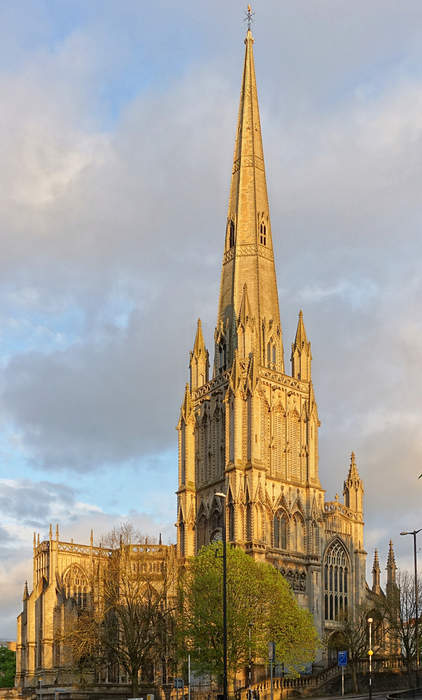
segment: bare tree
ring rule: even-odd
[[[337,632],[325,642],[328,647],[337,650],[347,650],[350,670],[352,679],[353,691],[359,693],[358,669],[359,661],[367,657],[367,653],[369,649],[368,624],[367,619],[373,617],[373,626],[372,647],[375,652],[379,651],[382,645],[383,631],[382,617],[379,611],[369,606],[362,606],[356,610],[354,616],[343,615],[339,619],[340,624]]]
[[[416,615],[415,584],[415,579],[410,573],[405,571],[398,574],[396,587],[394,592],[385,598],[383,613],[388,624],[391,637],[394,641],[397,649],[401,652],[406,665],[409,676],[416,656],[417,642],[420,649],[420,634],[418,640],[416,640],[416,627],[415,623]],[[421,600],[422,586],[420,581],[418,581],[418,599]]]
[[[95,671],[105,667],[116,670],[124,669],[131,682],[133,697],[138,696],[139,680],[150,682],[154,681],[154,672],[157,667],[169,663],[170,634],[172,625],[174,578],[177,573],[173,549],[154,544],[137,543],[132,545],[133,530],[125,524],[122,531],[113,531],[105,541],[112,545],[105,560],[97,565],[91,576],[89,600],[88,605],[73,618],[66,635],[66,644],[70,646],[74,665],[89,667]]]

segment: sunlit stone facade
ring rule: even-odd
[[[343,488],[343,500],[326,501],[319,477],[318,431],[320,425],[311,372],[311,349],[301,311],[290,356],[290,372],[285,369],[282,329],[281,325],[253,55],[253,37],[249,30],[245,40],[246,47],[223,256],[212,373],[199,320],[190,361],[190,382],[186,386],[179,422],[179,478],[177,519],[179,556],[188,557],[197,553],[201,546],[221,536],[223,521],[222,499],[214,494],[226,493],[225,508],[226,535],[229,541],[243,548],[257,559],[268,561],[278,568],[291,584],[301,604],[312,611],[320,636],[338,628],[340,618],[366,601],[369,591],[365,577],[366,553],[364,548],[363,487],[353,453]]]

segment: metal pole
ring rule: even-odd
[[[372,618],[368,618],[369,628],[369,680],[369,700],[372,700]]]
[[[223,568],[223,700],[228,700],[228,689],[227,656],[227,560],[226,537],[226,523],[225,510],[226,512],[225,504],[226,494],[219,492],[214,495],[222,499],[223,518],[222,525]]]
[[[342,666],[342,696],[344,696],[344,666]]]
[[[248,635],[249,641],[249,657],[248,678],[248,700],[251,700],[251,694],[252,672],[252,659],[251,638],[251,633],[252,623],[249,623]]]
[[[227,657],[227,562],[226,539],[225,505],[225,501],[223,501],[223,526],[222,530],[223,558],[223,661],[224,665],[223,670],[223,700],[228,700]]]
[[[417,557],[416,536],[418,531],[413,531],[414,545],[414,558],[415,598],[415,638],[416,660],[416,668],[415,673],[416,687],[418,687],[418,679],[419,657],[419,644],[418,627],[419,623],[418,616],[418,590],[417,567]]]
[[[420,529],[411,531],[405,531],[400,533],[400,535],[412,535],[414,539],[414,577],[415,599],[415,653],[416,663],[415,674],[415,678],[416,688],[418,685],[418,679],[419,657],[420,657],[419,650],[419,626],[418,595],[417,565],[417,557],[416,536],[422,529],[421,527]]]
[[[190,654],[188,654],[188,700],[191,700],[191,663]]]
[[[271,700],[273,700],[273,658],[271,658],[270,663],[270,696]]]

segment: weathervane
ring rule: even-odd
[[[253,18],[255,14],[252,10],[251,6],[249,3],[248,6],[247,10],[245,14],[245,20],[243,21],[246,21],[248,26],[248,31],[252,30],[251,29],[251,25],[253,21]]]

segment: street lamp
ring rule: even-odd
[[[372,698],[372,657],[373,653],[372,646],[372,628],[373,618],[369,617],[367,621],[369,625],[369,648],[368,652],[369,658],[369,700],[373,699]]]
[[[417,557],[416,536],[422,529],[421,527],[420,529],[412,531],[404,531],[399,534],[403,536],[406,535],[412,535],[414,542],[414,576],[415,598],[415,636],[416,658],[416,670],[415,672],[416,688],[418,684],[419,653],[419,649],[418,628],[419,623],[418,616],[419,618],[418,605],[418,592],[417,569]]]
[[[251,700],[252,694],[251,688],[252,680],[252,644],[251,635],[253,624],[252,622],[249,622],[248,628],[249,654],[248,678],[248,700]]]
[[[220,492],[216,492],[215,496],[222,499],[223,513],[222,533],[223,559],[223,700],[228,700],[227,668],[227,563],[226,540],[226,529],[225,504],[226,494]]]

